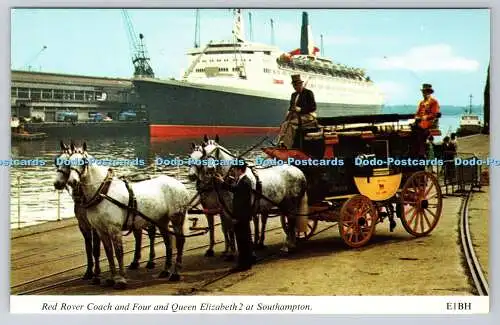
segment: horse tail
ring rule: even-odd
[[[298,220],[297,227],[300,233],[301,232],[306,232],[307,230],[308,216],[309,209],[308,198],[307,189],[307,185],[304,181],[304,185],[301,191],[302,195],[301,196],[298,211]]]

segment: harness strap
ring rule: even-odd
[[[173,231],[170,231],[167,226],[167,229],[165,229],[160,225],[156,222],[141,212],[136,209],[133,212],[146,220],[160,229],[164,229],[167,233],[177,236],[181,236],[185,238],[198,236],[206,234],[208,231],[208,229],[197,233],[187,235],[183,234],[182,235]],[[129,209],[129,206],[124,204],[117,200],[103,193],[99,195],[101,195],[103,199],[106,199],[113,203],[119,207],[125,209]]]
[[[126,179],[122,179],[123,183],[124,182],[127,189],[129,195],[129,199],[127,211],[127,215],[122,229],[124,231],[128,229],[128,233],[124,236],[128,236],[133,230],[133,226],[135,219],[136,213],[133,212],[137,211],[137,202],[135,196],[131,187]],[[128,225],[129,219],[132,214],[132,222],[130,227],[128,227]]]
[[[106,177],[99,187],[96,192],[91,199],[86,202],[85,201],[83,196],[82,194],[82,199],[81,206],[86,209],[94,206],[102,202],[103,198],[100,194],[107,194],[108,191],[111,183],[113,179],[113,171],[110,167],[106,176]]]
[[[72,197],[75,204],[76,205],[80,206],[84,203],[84,199],[83,190],[81,184],[79,184],[78,187],[74,188],[72,192],[70,192],[68,186],[66,186],[66,189],[68,192]]]

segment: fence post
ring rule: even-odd
[[[21,221],[20,210],[21,206],[20,199],[20,181],[21,175],[17,175],[17,189],[18,213],[17,224],[18,222],[18,229],[20,229],[21,225]]]
[[[57,221],[61,221],[60,214],[60,197],[61,191],[58,190],[57,193]]]

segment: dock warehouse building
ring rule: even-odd
[[[77,114],[79,121],[87,121],[91,118],[92,114],[97,112],[105,114],[116,120],[120,111],[143,108],[139,104],[131,80],[122,78],[109,78],[27,71],[11,70],[11,110],[12,116],[23,117],[28,119],[36,117],[44,122],[56,122],[56,112],[73,112]]]

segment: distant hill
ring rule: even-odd
[[[416,112],[416,105],[386,105],[383,109],[383,113],[391,113],[410,114]],[[440,107],[441,114],[452,115],[459,115],[464,112],[466,108],[461,106],[444,105]],[[478,106],[472,106],[472,112],[479,115],[483,115],[483,106],[476,105]]]

